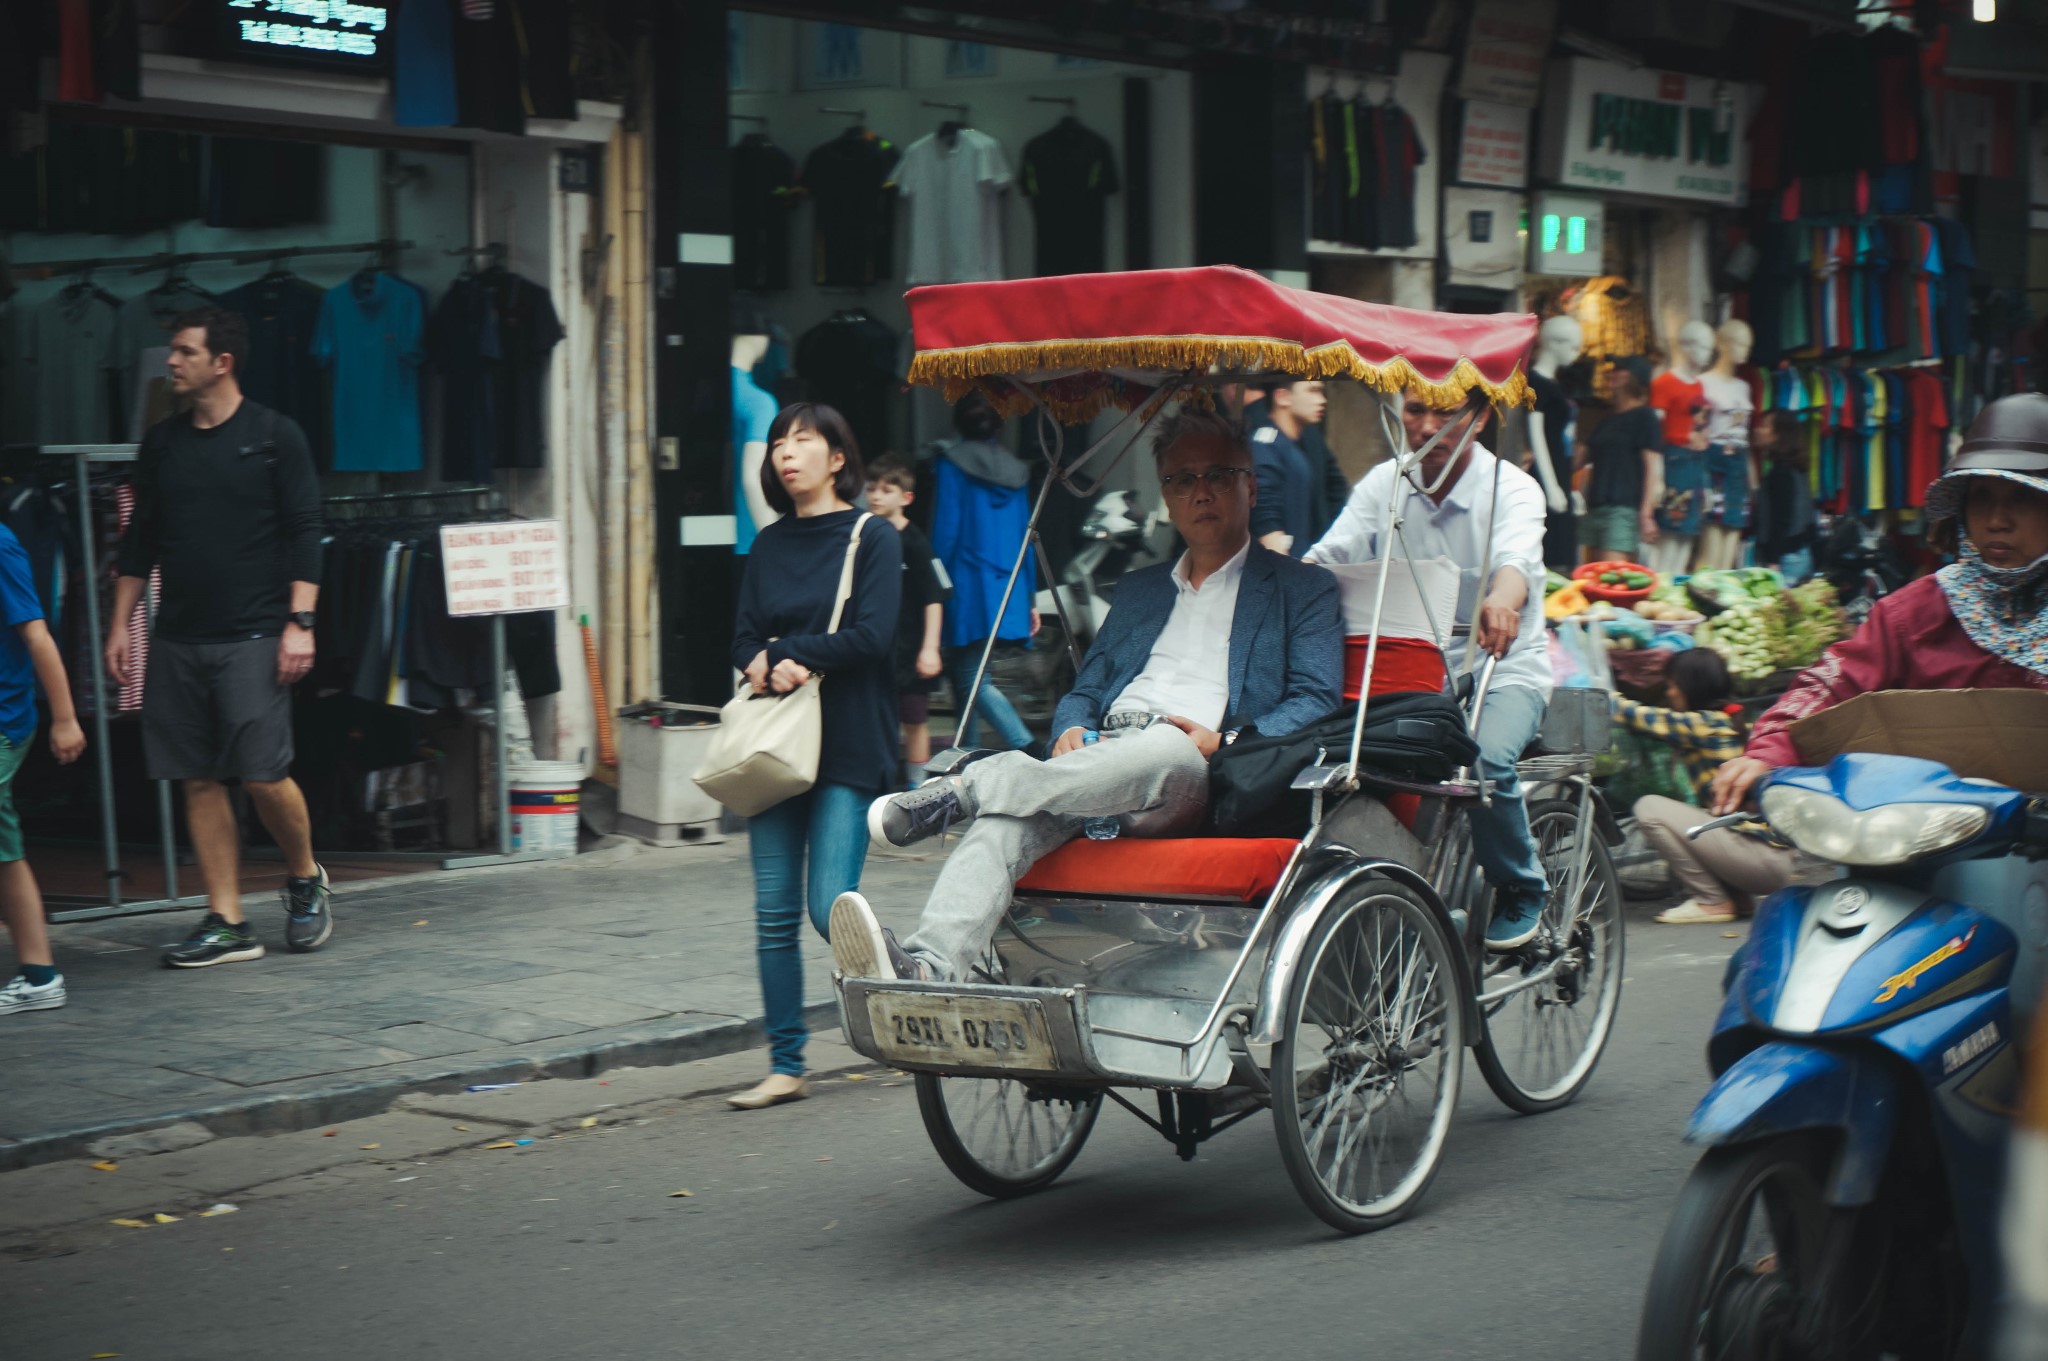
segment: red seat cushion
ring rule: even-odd
[[[1260,901],[1272,891],[1299,842],[1283,838],[1248,839],[1222,838],[1153,839],[1124,837],[1099,842],[1082,836],[1041,858],[1017,885],[1019,891],[1077,896],[1108,896],[1155,899],[1197,897]]]

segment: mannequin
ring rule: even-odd
[[[1751,386],[1737,372],[1748,360],[1755,339],[1750,325],[1738,318],[1725,321],[1717,334],[1717,351],[1713,367],[1700,378],[1708,404],[1707,428],[1710,484],[1718,504],[1703,527],[1698,558],[1700,570],[1739,566],[1744,535],[1749,527],[1752,489],[1760,484],[1760,473],[1751,450],[1750,433],[1755,401]]]
[[[732,438],[735,455],[734,473],[735,553],[746,554],[757,531],[780,517],[768,503],[760,483],[760,471],[766,460],[768,432],[778,410],[775,398],[757,385],[751,373],[769,349],[770,339],[765,330],[735,334],[731,343],[732,389]]]
[[[1659,511],[1660,539],[1646,554],[1646,564],[1667,579],[1690,572],[1703,513],[1707,486],[1706,435],[1702,422],[1707,403],[1702,378],[1715,353],[1716,336],[1704,322],[1689,321],[1680,329],[1676,356],[1670,368],[1651,382],[1651,403],[1662,415],[1666,445],[1663,508]]]
[[[1576,513],[1578,507],[1567,490],[1576,433],[1576,409],[1556,377],[1558,370],[1575,362],[1583,351],[1583,330],[1572,317],[1560,316],[1545,320],[1540,330],[1529,379],[1538,399],[1526,425],[1535,471],[1544,489],[1547,509],[1544,555],[1546,565],[1567,570],[1578,564]]]

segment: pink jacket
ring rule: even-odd
[[[1802,673],[1783,697],[1757,720],[1744,753],[1773,766],[1799,765],[1799,756],[1787,730],[1792,722],[1866,692],[1893,689],[2048,688],[2048,677],[1995,657],[1971,640],[1954,616],[1935,577],[1919,578],[1876,603],[1868,619],[1853,635],[1829,649],[1819,662]]]

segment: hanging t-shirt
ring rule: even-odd
[[[535,469],[546,466],[545,396],[552,350],[565,336],[547,288],[503,269],[494,269],[480,276],[484,287],[491,291],[498,335],[499,355],[493,375],[497,462],[500,467]]]
[[[813,282],[821,286],[863,288],[892,275],[894,197],[889,191],[900,154],[894,144],[866,129],[854,128],[810,151],[802,167],[801,188],[814,204]]]
[[[734,497],[736,524],[735,553],[748,554],[759,528],[753,520],[746,484],[745,446],[750,443],[765,443],[778,410],[775,399],[756,384],[751,375],[735,366],[732,370],[732,413],[731,436],[733,449]]]
[[[523,136],[528,109],[522,84],[522,54],[511,0],[499,0],[488,6],[464,4],[453,26],[454,62],[458,111],[457,125]]]
[[[235,366],[243,394],[288,417],[308,432],[321,430],[325,423],[320,420],[323,397],[319,366],[311,355],[311,344],[326,291],[292,274],[259,279],[220,296],[219,305],[244,317],[249,329],[249,354]],[[315,448],[316,461],[323,451]]]
[[[441,376],[442,409],[441,472],[445,481],[473,484],[492,482],[498,462],[494,376],[501,352],[495,303],[491,291],[473,274],[458,275],[431,314],[424,343],[426,358]]]
[[[892,450],[890,412],[891,401],[903,382],[898,335],[860,309],[837,313],[805,333],[796,343],[795,368],[803,383],[805,399],[833,406],[847,418],[865,459],[871,461]]]
[[[732,148],[734,237],[733,252],[733,288],[743,291],[768,292],[789,288],[790,221],[798,193],[795,161],[764,134],[750,133]]]
[[[1022,193],[1031,201],[1036,231],[1034,270],[1040,276],[1101,272],[1107,268],[1106,199],[1121,190],[1113,149],[1102,136],[1070,116],[1030,141],[1023,151],[1019,181]]]
[[[117,408],[110,396],[108,370],[118,368],[116,344],[119,316],[116,306],[106,296],[89,287],[74,291],[68,288],[36,307],[29,316],[21,351],[33,367],[32,381],[35,440],[44,444],[105,442],[119,428],[114,419]]]
[[[1946,434],[1950,421],[1944,384],[1936,370],[1914,369],[1902,375],[1906,388],[1910,413],[1906,421],[1907,465],[1908,477],[1903,504],[1914,507],[1923,504],[1926,489],[1940,475],[1945,459]]]
[[[452,126],[459,116],[455,76],[453,0],[408,0],[398,7],[392,39],[392,75],[394,122],[400,126]]]
[[[959,128],[950,143],[936,134],[921,138],[906,151],[896,174],[897,190],[910,204],[907,282],[912,285],[1003,279],[1002,196],[1012,177],[998,141],[972,128]]]
[[[387,273],[360,273],[325,294],[312,343],[313,357],[333,372],[333,467],[335,471],[417,471],[423,463],[418,370],[423,360],[423,316],[418,292]]]
[[[1311,190],[1311,237],[1328,241],[1345,241],[1345,225],[1351,202],[1356,193],[1357,168],[1348,103],[1330,92],[1309,101],[1309,155]]]
[[[1669,369],[1652,380],[1649,403],[1662,414],[1664,443],[1668,445],[1683,446],[1688,443],[1700,421],[1707,403],[1704,388],[1698,380],[1686,380],[1675,371]]]
[[[1418,243],[1415,214],[1417,168],[1427,160],[1414,119],[1400,105],[1389,103],[1359,107],[1361,161],[1369,161],[1370,171],[1361,170],[1361,195],[1371,200],[1369,238],[1363,243],[1374,249],[1406,249]]]

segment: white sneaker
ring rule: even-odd
[[[1698,924],[1723,924],[1735,921],[1739,918],[1731,903],[1716,910],[1706,909],[1696,898],[1688,898],[1684,902],[1657,914],[1654,920],[1661,924],[1685,925]]]
[[[42,986],[30,984],[25,976],[18,974],[0,989],[0,1014],[22,1011],[45,1010],[63,1007],[67,1001],[65,983],[61,974]]]
[[[842,977],[860,979],[893,978],[896,971],[890,966],[886,943],[878,919],[864,897],[857,892],[846,892],[837,897],[831,907],[828,922],[828,932],[835,965]]]

